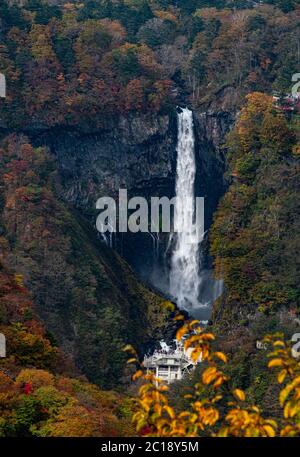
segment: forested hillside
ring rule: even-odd
[[[64,351],[71,356],[76,363],[89,378],[100,385],[109,388],[119,383],[123,374],[124,360],[121,347],[130,342],[142,350],[152,343],[155,338],[161,338],[164,327],[164,316],[160,308],[160,299],[141,285],[123,260],[105,246],[97,241],[92,231],[85,222],[61,201],[55,192],[58,179],[54,161],[42,148],[34,149],[23,137],[11,136],[2,142],[4,147],[0,152],[0,176],[2,205],[0,218],[2,231],[0,239],[1,253],[4,260],[18,274],[22,274],[33,296],[39,315],[47,324],[47,328],[55,335]]]
[[[17,2],[1,3],[1,38],[0,69],[7,75],[9,83],[9,96],[1,105],[1,124],[3,128],[29,129],[50,127],[61,124],[87,126],[102,126],[105,116],[132,111],[161,111],[175,105],[182,97],[196,106],[205,102],[210,104],[223,94],[228,94],[223,108],[230,109],[240,105],[244,95],[253,90],[288,92],[291,85],[291,75],[296,73],[299,62],[299,12],[295,10],[297,2],[274,2],[250,9],[245,9],[252,2],[234,2],[241,9],[223,9],[233,2],[205,2],[195,0],[190,2],[148,1],[93,1],[66,3],[63,8],[48,5],[43,1],[29,0],[22,9],[17,7]],[[289,3],[289,8],[278,9],[283,4]]]
[[[90,384],[78,371],[71,360],[65,357],[53,338],[45,329],[36,315],[30,294],[24,286],[22,275],[12,275],[3,264],[3,254],[1,250],[0,269],[0,331],[5,334],[7,342],[7,358],[0,360],[0,437],[7,436],[109,436],[131,435],[130,415],[131,405],[130,400],[123,396],[110,392],[103,392],[97,386]]]
[[[271,314],[283,308],[296,315],[299,311],[299,217],[299,202],[297,196],[299,192],[299,134],[297,138],[294,122],[288,122],[283,114],[275,109],[272,97],[259,93],[252,93],[247,98],[247,103],[241,113],[234,131],[228,136],[228,162],[233,181],[228,191],[220,204],[211,233],[212,243],[212,252],[216,259],[216,268],[224,279],[228,294],[221,307],[215,306],[215,317],[228,324],[240,322],[245,324],[248,316],[257,311],[263,314]]]

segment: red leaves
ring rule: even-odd
[[[23,391],[25,395],[29,395],[32,391],[33,390],[32,385],[32,383],[31,382],[27,382],[24,384]]]
[[[140,435],[143,436],[149,436],[152,432],[153,431],[151,426],[150,425],[147,425],[140,431]]]

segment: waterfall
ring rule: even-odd
[[[177,157],[176,184],[176,194],[177,200],[175,205],[174,218],[174,226],[181,226],[180,232],[173,234],[173,242],[175,236],[175,242],[171,258],[170,281],[170,292],[177,304],[181,309],[190,310],[201,307],[199,300],[199,290],[201,282],[200,275],[200,243],[191,243],[192,239],[195,235],[194,231],[195,227],[191,223],[193,220],[195,209],[195,181],[196,171],[195,148],[195,142],[193,120],[193,112],[186,108],[178,114],[178,134]]]

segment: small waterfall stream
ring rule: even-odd
[[[195,182],[196,172],[195,143],[193,119],[193,113],[188,108],[184,108],[178,115],[178,144],[177,148],[176,193],[177,200],[175,205],[174,224],[181,227],[180,232],[173,234],[175,241],[171,258],[170,281],[170,292],[179,307],[188,311],[199,308],[199,290],[201,282],[200,269],[200,244],[194,241],[196,236],[194,224],[190,224],[193,220],[195,211]]]

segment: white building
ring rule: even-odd
[[[185,351],[182,344],[181,344],[176,341],[176,348],[172,349],[162,342],[162,350],[157,350],[150,356],[146,356],[144,359],[144,365],[148,372],[153,372],[156,378],[158,378],[168,383],[171,383],[177,380],[181,380],[184,376],[192,371],[200,360],[196,364],[190,357],[192,349]]]

